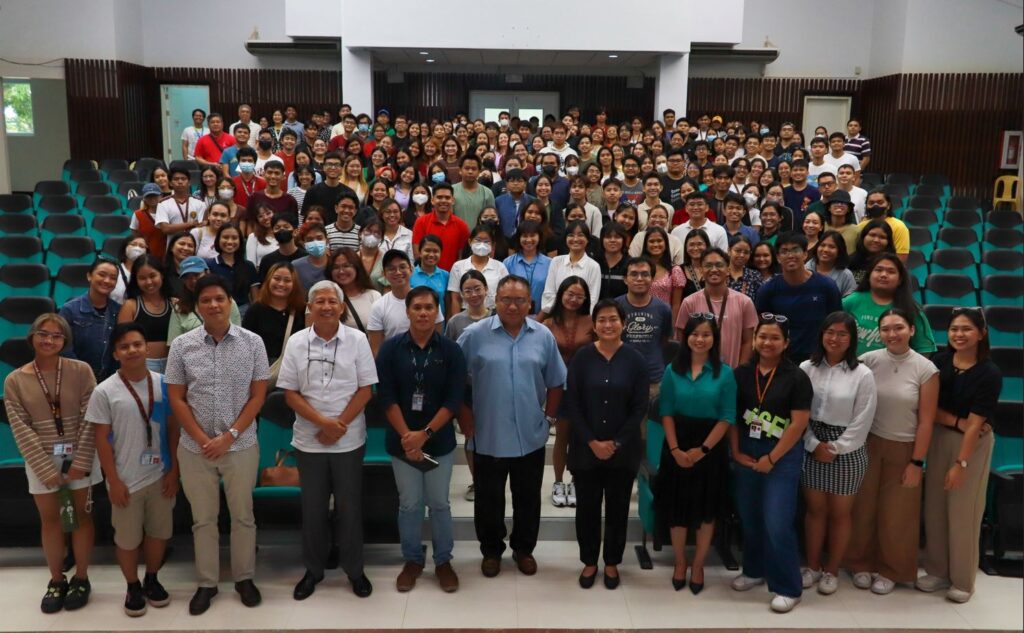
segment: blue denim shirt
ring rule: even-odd
[[[556,341],[550,330],[532,319],[526,319],[515,339],[506,331],[497,315],[484,319],[469,327],[458,340],[466,357],[470,381],[473,386],[473,408],[475,420],[474,450],[482,454],[497,457],[520,457],[545,446],[549,433],[549,426],[545,419],[544,406],[548,389],[563,387],[568,372],[559,353]]]
[[[59,313],[70,325],[72,333],[72,341],[61,355],[66,357],[80,360],[89,364],[98,383],[111,375],[118,368],[109,345],[111,333],[117,321],[120,304],[109,299],[103,314],[95,309],[87,294],[68,300],[60,309]]]

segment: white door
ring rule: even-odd
[[[560,96],[558,92],[506,91],[471,91],[469,101],[470,118],[480,118],[487,122],[497,122],[499,113],[504,110],[521,119],[526,120],[532,117],[537,117],[539,121],[543,122],[545,116],[549,114],[559,117]]]
[[[824,126],[830,134],[837,131],[845,133],[846,129],[846,124],[850,117],[852,98],[848,96],[804,96],[803,124],[802,128],[805,144],[809,143],[817,126]]]
[[[185,128],[192,125],[192,111],[198,107],[209,115],[209,85],[161,85],[161,109],[163,133],[163,159],[168,164],[174,160],[181,160],[182,133]]]

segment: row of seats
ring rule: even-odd
[[[77,263],[92,263],[98,254],[106,254],[116,259],[120,251],[120,247],[127,235],[125,231],[112,233],[99,235],[101,242],[88,235],[59,235],[52,237],[45,249],[41,238],[26,236],[12,236],[0,237],[0,266],[11,264],[45,264],[54,277],[63,265]]]
[[[973,229],[980,241],[986,231],[998,229],[1006,230],[1011,229],[1021,230],[1022,226],[1022,217],[1020,213],[1008,210],[993,210],[984,216],[976,209],[953,209],[937,210],[925,208],[909,208],[894,214],[909,226],[923,227],[931,230],[934,236],[941,228],[966,228]]]
[[[0,218],[0,237],[14,236],[40,239],[44,250],[48,250],[54,238],[61,237],[79,236],[92,238],[96,243],[101,243],[109,237],[126,237],[130,232],[131,217],[124,215],[109,215],[95,216],[90,219],[80,215],[51,215],[42,219],[42,224],[38,225],[34,216],[26,215],[2,214]]]
[[[54,274],[43,264],[8,264],[0,267],[0,297],[27,296],[46,296],[51,298],[58,307],[71,298],[87,291],[88,287],[87,275],[92,263],[65,263]]]
[[[50,215],[78,214],[86,215],[129,214],[130,210],[140,208],[132,201],[139,198],[144,183],[138,182],[124,183],[123,193],[113,194],[108,190],[100,193],[78,196],[60,190],[67,185],[59,181],[44,181],[37,184],[37,189],[31,198],[24,194],[10,194],[0,195],[0,213],[12,215],[36,215],[41,218]],[[47,183],[56,183],[57,187],[42,186]],[[107,187],[106,183],[101,183],[100,187]]]

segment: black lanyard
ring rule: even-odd
[[[55,383],[55,397],[51,398],[51,394],[39,369],[35,361],[33,361],[32,365],[42,391],[51,411],[58,435],[64,437],[64,429],[61,411],[61,404],[60,400],[61,396],[62,376],[62,359],[58,359]]]
[[[415,392],[424,393],[423,385],[427,369],[434,352],[434,342],[432,337],[425,350],[419,347],[414,341],[410,341],[411,350],[411,359],[414,371],[413,376],[416,385]],[[422,366],[420,366],[419,359],[419,353],[424,351]]]
[[[715,315],[712,302],[706,287],[704,290],[704,295],[708,309],[711,314],[716,316],[716,321],[720,330],[723,326],[726,311],[726,307],[730,289],[726,288],[726,292],[723,298],[721,310],[719,314]]]
[[[152,419],[154,407],[154,390],[152,374],[147,371],[148,404],[148,408],[143,406],[141,399],[131,384],[119,370],[118,375],[121,379],[125,387],[135,400],[146,431],[147,441],[147,448],[151,448],[153,437],[152,426],[150,422]]]

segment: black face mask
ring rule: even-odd
[[[487,187],[491,187],[493,184],[493,182],[491,178],[480,178],[478,181],[480,185]]]
[[[270,150],[272,147],[272,141],[268,140],[259,140],[258,143],[259,148],[263,150]]]
[[[291,242],[293,239],[293,230],[287,229],[282,229],[274,232],[274,236],[276,240],[280,244],[285,244]]]
[[[557,166],[551,165],[543,165],[542,168],[542,172],[546,175],[550,176],[554,176],[557,172]]]
[[[866,211],[869,217],[875,218],[884,216],[886,213],[886,208],[882,206],[877,205],[867,206]]]

